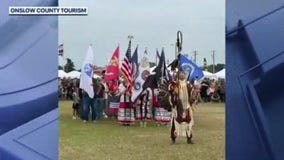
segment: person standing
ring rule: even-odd
[[[79,116],[79,112],[80,98],[78,92],[79,92],[78,88],[74,88],[73,95],[73,104],[72,105],[73,111],[72,116],[73,114],[73,119],[76,119],[77,116]]]
[[[102,113],[105,119],[106,118],[109,116],[107,116],[108,102],[108,98],[109,88],[107,84],[104,80],[102,80],[102,84],[104,88],[103,102],[103,106]]]
[[[143,91],[141,95],[138,97],[136,105],[136,120],[140,121],[140,126],[142,127],[146,127],[147,123],[147,121],[151,120],[152,116],[152,90],[149,88],[147,88],[147,89]]]
[[[96,119],[94,120],[97,120],[101,118],[103,113],[103,103],[105,91],[105,88],[103,84],[101,79],[99,78],[98,77],[96,84],[94,86],[95,90],[94,88],[94,108],[96,116]]]
[[[118,81],[114,80],[112,80],[109,84],[109,91],[107,99],[108,97],[108,115],[112,117],[116,117],[117,115],[119,106],[120,98],[119,88]]]
[[[82,93],[82,104],[83,102],[82,107],[82,118],[84,123],[88,121],[89,119],[90,107],[92,111],[92,120],[93,122],[96,118],[96,116],[94,110],[94,99],[90,97],[89,96],[87,92],[83,90]]]
[[[94,97],[90,97],[86,91],[84,89],[82,92],[82,118],[84,123],[88,121],[89,119],[90,107],[92,112],[91,115],[91,119],[94,123],[96,119],[96,117],[94,102]],[[95,93],[96,93],[95,86],[95,82],[94,78],[92,79],[93,83],[92,81],[93,88],[92,88],[94,92]]]
[[[166,125],[170,124],[171,118],[171,112],[168,111],[162,106],[161,105],[158,101],[158,96],[157,98],[158,93],[158,89],[153,89],[154,94],[153,95],[152,102],[154,109],[154,119],[158,127],[159,126],[162,124],[168,124]]]
[[[126,81],[123,77],[122,81],[119,86],[119,90],[121,95],[120,100],[118,112],[118,122],[125,126],[129,126],[129,125],[134,123],[135,121],[134,113],[134,109],[131,104],[131,99],[130,94],[127,90],[126,85]]]
[[[171,132],[171,137],[172,143],[175,143],[177,136],[182,136],[187,138],[187,143],[189,144],[193,144],[192,137],[193,137],[192,132],[192,128],[194,124],[192,106],[191,108],[190,101],[190,92],[193,88],[188,86],[187,82],[186,81],[186,77],[184,73],[180,71],[179,76],[178,83],[177,87],[178,87],[174,94],[175,94],[176,98],[175,97],[174,107],[172,111]]]

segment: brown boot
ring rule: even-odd
[[[194,144],[192,140],[192,136],[193,137],[191,133],[190,137],[187,137],[187,144]]]
[[[172,145],[175,144],[175,138],[173,138],[172,137],[171,142]]]

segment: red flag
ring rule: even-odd
[[[104,75],[104,80],[107,82],[113,80],[118,80],[119,76],[119,45],[114,52],[112,57],[106,69],[105,76]]]

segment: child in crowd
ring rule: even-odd
[[[78,92],[78,88],[75,88],[73,92],[73,102],[72,106],[73,110],[73,119],[76,119],[77,116],[79,116],[79,110],[80,98]]]

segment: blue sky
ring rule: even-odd
[[[118,44],[120,45],[120,60],[124,56],[127,48],[128,42],[127,36],[130,34],[134,36],[132,43],[132,53],[139,44],[138,54],[140,59],[144,52],[145,47],[147,47],[150,61],[155,61],[155,52],[157,47],[160,51],[163,46],[165,50],[166,59],[174,60],[174,44],[176,41],[176,31],[181,30],[183,34],[183,53],[188,54],[190,58],[193,54],[193,51],[197,50],[197,64],[202,66],[202,59],[207,57],[207,63],[212,65],[212,50],[216,50],[215,57],[216,63],[225,63],[225,0],[150,0],[63,0],[59,0],[59,6],[87,6],[89,11],[88,16],[63,16],[59,17],[59,43],[64,43],[65,57],[71,58],[74,62],[77,69],[79,69],[83,61],[89,44],[92,42],[95,56],[94,63],[99,66],[106,65],[108,61]],[[60,59],[60,65],[65,63],[64,59]]]

